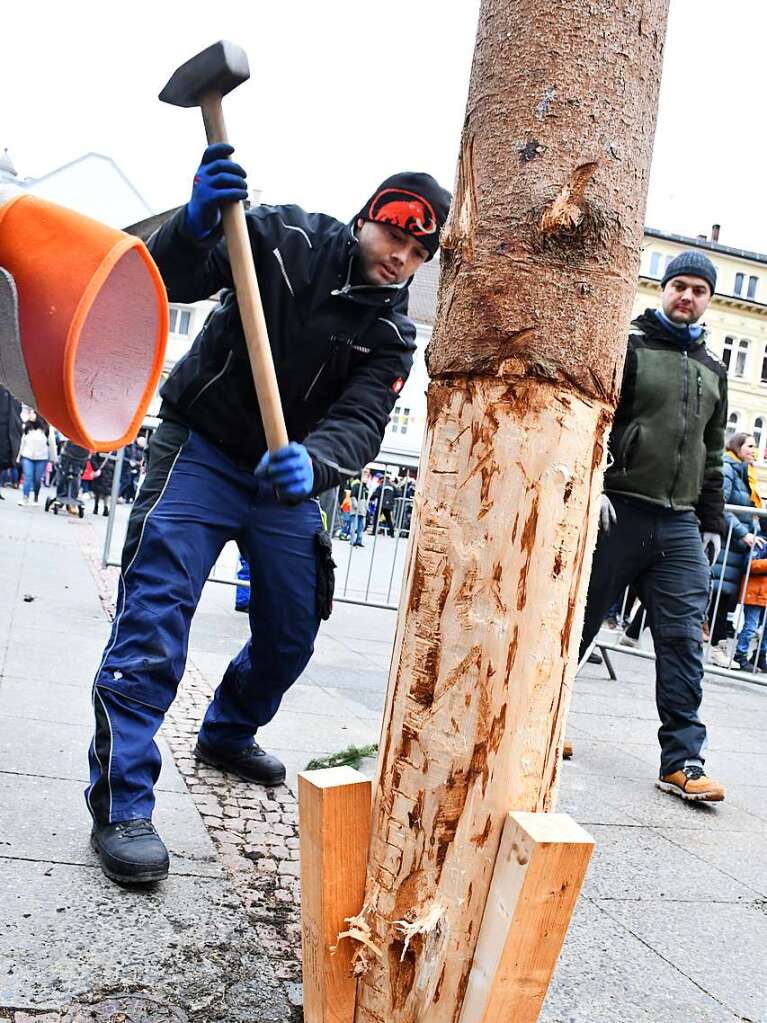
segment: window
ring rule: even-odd
[[[404,434],[408,432],[408,425],[410,421],[410,409],[396,405],[390,417],[390,420],[392,433],[397,433]]]
[[[744,378],[746,374],[748,354],[750,343],[747,339],[741,339],[738,343],[735,359],[734,373],[732,374],[737,378]]]
[[[763,454],[761,447],[764,425],[764,417],[759,416],[754,419],[752,434],[754,438],[755,446],[759,460],[762,460]]]
[[[657,278],[661,276],[660,267],[662,257],[661,253],[655,251],[651,253],[649,271],[649,276]]]
[[[729,413],[727,425],[726,427],[725,444],[730,438],[738,429],[740,415],[736,410]]]
[[[739,296],[743,293],[742,292],[744,281],[744,273],[736,273],[735,278],[735,282],[733,291],[734,295]]]
[[[171,333],[187,336],[190,329],[191,313],[187,310],[183,310],[170,306],[169,309],[170,320],[169,327]]]
[[[729,372],[733,346],[735,339],[731,336],[725,337],[722,355],[722,361]],[[766,350],[766,358],[767,356],[767,348]]]
[[[765,346],[762,362],[761,375],[761,382],[767,384],[767,343]]]
[[[750,299],[755,299],[756,295],[756,291],[758,282],[758,277],[754,276],[750,276],[749,279],[747,297]]]

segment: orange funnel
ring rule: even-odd
[[[19,336],[14,345],[5,338],[0,354],[1,382],[36,409],[68,438],[91,450],[108,451],[128,443],[137,433],[160,378],[168,332],[168,311],[165,287],[153,261],[141,240],[30,194],[21,194],[0,205],[0,264],[15,280],[18,304]]]

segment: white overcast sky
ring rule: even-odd
[[[87,0],[16,2],[5,5],[0,33],[0,151],[7,146],[21,176],[37,177],[91,150],[113,158],[155,211],[184,203],[203,146],[200,113],[159,104],[156,95],[176,66],[217,38],[229,38],[248,50],[252,79],[229,96],[226,106],[229,129],[253,187],[262,187],[264,202],[294,202],[348,219],[380,179],[398,169],[427,169],[452,188],[480,0],[207,0],[134,0],[122,5]],[[721,242],[767,252],[764,104],[767,25],[767,5],[761,0],[672,0],[658,128],[646,223],[683,235],[708,232],[713,221],[722,224]]]

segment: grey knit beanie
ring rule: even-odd
[[[681,253],[669,262],[661,282],[661,287],[664,288],[668,281],[675,277],[685,275],[700,277],[708,283],[712,296],[716,289],[717,271],[711,260],[703,254],[693,250],[688,250]]]

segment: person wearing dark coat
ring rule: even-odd
[[[103,517],[109,517],[109,503],[114,479],[115,461],[115,452],[108,453],[94,453],[90,459],[93,470],[93,477],[91,483],[94,500],[93,514],[98,514],[99,504],[103,502]]]
[[[711,607],[714,618],[712,630],[712,660],[717,664],[737,670],[739,666],[722,643],[733,631],[726,618],[738,602],[742,577],[745,571],[747,560],[754,548],[764,547],[767,541],[760,533],[758,518],[746,512],[727,512],[725,518],[730,535],[729,544],[725,543],[712,569],[714,591]],[[723,462],[723,491],[725,504],[759,508],[761,500],[756,490],[752,467],[756,452],[753,436],[744,432],[739,432],[732,435],[726,446]],[[716,592],[721,582],[721,594],[717,605]]]
[[[16,465],[20,450],[22,434],[21,404],[8,390],[0,386],[0,472],[6,469],[13,469]],[[0,492],[0,500],[4,499]]]
[[[251,783],[277,785],[285,780],[285,764],[254,741],[257,731],[275,716],[285,693],[308,665],[321,620],[330,616],[334,566],[317,496],[360,470],[378,454],[390,416],[412,366],[417,328],[407,314],[409,284],[417,268],[436,255],[451,196],[428,174],[404,171],[385,180],[348,224],[292,205],[254,207],[245,214],[289,443],[269,452],[257,401],[227,244],[222,235],[221,207],[248,198],[244,169],[231,160],[232,147],[220,142],[208,147],[195,177],[191,200],[147,241],[172,302],[191,303],[223,291],[222,299],[161,388],[160,425],[151,439],[146,476],[132,508],[124,543],[115,620],[93,687],[95,730],[89,751],[90,781],[85,798],[93,820],[91,840],[105,874],[118,883],[142,884],[168,876],[168,852],[151,821],[161,758],[154,737],[176,696],[186,660],[189,630],[206,578],[228,540],[239,541],[250,563],[249,638],[224,672],[199,730],[193,756],[210,767],[226,770]]]

